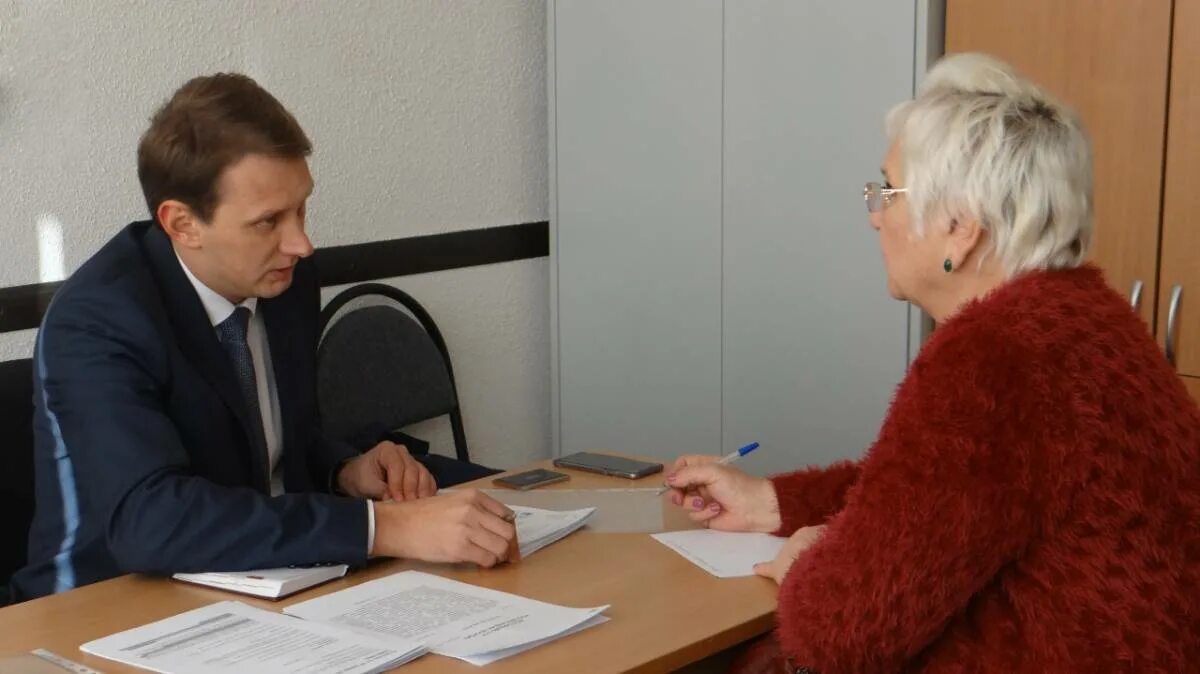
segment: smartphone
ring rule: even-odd
[[[570,478],[567,474],[541,469],[535,469],[493,479],[493,483],[498,486],[523,491],[567,480]]]
[[[619,457],[583,452],[554,459],[553,464],[559,467],[575,469],[634,479],[643,477],[663,471],[663,463],[652,463]]]

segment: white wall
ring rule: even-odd
[[[314,143],[312,166],[318,187],[310,204],[311,234],[318,247],[547,219],[545,4],[537,0],[209,0],[202,2],[147,0],[0,0],[0,287],[56,279],[74,269],[126,222],[147,217],[136,178],[135,145],[154,109],[188,77],[223,70],[243,71],[254,77],[294,112]],[[443,328],[455,365],[474,459],[503,467],[549,455],[548,267],[541,259],[402,278],[394,282],[426,303]],[[33,333],[0,334],[0,360],[29,355]],[[438,451],[450,451],[444,421],[432,429]],[[39,252],[39,222],[45,244]],[[53,233],[61,228],[61,250]]]

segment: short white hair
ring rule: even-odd
[[[989,233],[991,248],[1009,277],[1031,270],[1078,267],[1084,260],[1092,234],[1092,166],[1090,142],[1078,115],[999,60],[980,54],[961,54],[944,58],[928,72],[915,99],[898,104],[887,116],[887,133],[892,142],[900,142],[906,193],[915,232],[921,235],[927,222],[974,219]]]

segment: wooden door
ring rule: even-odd
[[[1180,290],[1175,315],[1175,325],[1171,339],[1175,365],[1181,374],[1200,376],[1200,0],[1176,0],[1175,11],[1163,218],[1160,283],[1158,294],[1158,336],[1165,346],[1169,309],[1175,288]]]
[[[1128,296],[1137,281],[1143,284],[1139,312],[1151,327],[1154,323],[1169,54],[1172,0],[948,0],[946,12],[946,53],[981,51],[1005,60],[1078,111],[1088,128],[1094,147],[1095,232],[1089,257],[1103,269],[1111,285]],[[1180,4],[1195,4],[1195,0],[1180,0]]]
[[[1188,377],[1181,377],[1186,387],[1191,394],[1194,400],[1200,403],[1200,378],[1192,377]]]

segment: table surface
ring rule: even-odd
[[[488,674],[582,671],[599,673],[672,671],[771,630],[777,589],[771,581],[758,577],[723,579],[713,577],[644,533],[596,533],[585,528],[519,562],[488,570],[468,565],[442,565],[402,560],[379,560],[340,579],[273,602],[155,577],[128,575],[0,610],[0,656],[43,648],[106,673],[144,671],[82,653],[79,644],[218,601],[236,599],[271,611],[399,571],[413,569],[472,584],[571,607],[589,607],[609,604],[608,622],[487,666]],[[572,479],[543,489],[599,489],[653,487],[661,484],[661,474],[633,481],[556,468],[547,459],[510,472],[542,467],[569,473]],[[480,669],[466,663],[429,654],[396,670],[406,674],[475,672]],[[668,529],[689,528],[687,519],[664,499],[664,519]],[[490,478],[467,486],[492,487]]]

